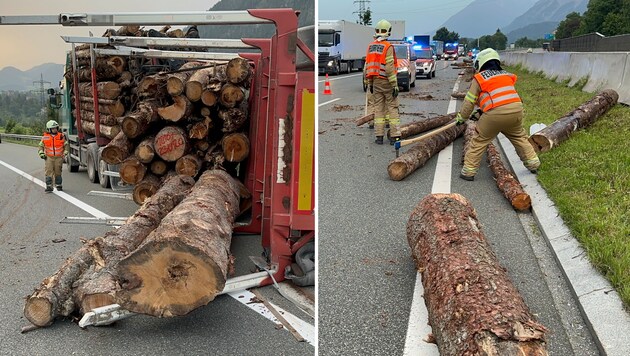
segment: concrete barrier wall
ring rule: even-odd
[[[550,52],[536,53],[514,52],[505,52],[501,54],[503,62],[509,65],[521,65],[528,70],[534,72],[543,72],[547,78],[554,79],[558,82],[569,80],[569,85],[573,86],[582,79],[588,79],[582,90],[589,92],[596,92],[606,89],[615,89],[619,94],[619,101],[630,106],[630,52],[601,52],[597,53],[579,52]]]

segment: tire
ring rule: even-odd
[[[351,62],[348,62],[347,65],[346,74],[350,74],[352,70],[352,67]]]
[[[432,77],[435,78],[436,74],[436,72],[435,67],[432,73]]]
[[[411,74],[410,77],[410,87],[415,87],[415,74],[412,76]],[[413,77],[413,83],[411,80]]]
[[[104,188],[109,188],[110,186],[109,176],[105,175],[104,172],[108,169],[108,165],[104,160],[100,159],[99,162],[98,174],[99,182],[100,186]]]
[[[407,84],[403,86],[403,91],[408,91],[406,92],[410,91],[410,83],[407,83]]]
[[[79,171],[79,163],[75,160],[69,155],[68,156],[68,163],[66,164],[68,172],[75,173]]]
[[[430,71],[426,76],[427,79],[431,79],[432,76]]]
[[[96,168],[94,153],[93,154],[92,150],[88,150],[87,155],[87,171],[89,180],[93,183],[98,183],[98,174]]]

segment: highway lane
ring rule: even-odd
[[[64,260],[81,245],[80,238],[93,238],[102,235],[112,227],[100,225],[59,224],[67,216],[91,216],[85,211],[54,194],[46,194],[41,187],[0,164],[0,280],[0,355],[45,355],[88,354],[111,355],[129,354],[138,355],[173,354],[200,355],[219,354],[268,355],[305,355],[314,353],[314,346],[306,342],[298,342],[288,331],[277,329],[277,324],[260,315],[230,296],[219,296],[216,300],[184,317],[167,319],[139,316],[120,321],[108,327],[91,327],[83,331],[71,320],[58,320],[50,327],[23,334],[19,333],[20,328],[28,324],[22,313],[24,298],[46,277],[53,273]],[[85,172],[71,173],[64,172],[64,191],[110,216],[128,216],[138,209],[134,202],[126,200],[88,196],[89,190],[103,190],[99,185],[90,183]],[[3,142],[0,146],[0,160],[39,179],[43,179],[43,161],[37,157],[35,148]],[[259,236],[238,235],[233,238],[232,252],[236,257],[236,275],[248,274],[253,267],[247,256],[258,256],[262,252]],[[310,325],[303,330],[313,331],[314,320],[285,300],[271,287],[259,288],[264,297]],[[55,244],[52,239],[65,239]]]
[[[344,79],[341,75],[331,82],[332,95],[320,95],[319,100],[319,326],[320,354],[341,355],[423,354],[420,350],[404,349],[416,276],[405,234],[405,226],[410,213],[419,200],[432,191],[437,157],[433,157],[426,165],[401,182],[389,181],[386,169],[388,162],[395,157],[392,146],[374,144],[374,132],[366,127],[357,128],[352,121],[362,115],[365,99],[360,76]],[[551,353],[557,355],[596,355],[597,351],[557,268],[551,256],[534,252],[529,236],[536,236],[537,229],[527,213],[516,213],[496,188],[489,169],[483,165],[474,183],[458,179],[462,147],[462,139],[454,142],[451,173],[441,179],[451,179],[451,190],[467,197],[476,209],[486,235],[498,257],[534,314],[551,330],[548,344]],[[403,123],[413,119],[447,113],[450,97],[459,71],[449,67],[450,62],[439,61],[436,79],[419,79],[409,93],[401,93],[400,110]],[[416,330],[410,330],[411,339],[417,340],[426,337]],[[418,95],[432,94],[433,100],[418,100]],[[320,77],[318,94],[323,92],[324,77]],[[461,83],[460,91],[467,89],[467,83]],[[340,99],[329,104],[321,104],[334,99]],[[425,324],[426,320],[414,324]]]

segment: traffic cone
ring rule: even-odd
[[[328,74],[326,74],[326,77],[324,90],[323,95],[332,95],[332,93],[328,76]]]

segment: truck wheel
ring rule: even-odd
[[[346,74],[350,74],[352,70],[352,65],[350,61],[349,63],[348,61],[347,66]]]
[[[98,172],[99,182],[102,188],[109,188],[110,184],[109,177],[103,173],[107,170],[108,166],[106,162],[100,158],[99,163],[99,167]]]
[[[68,159],[67,168],[69,172],[74,173],[78,172],[79,168],[80,167],[78,162],[75,160],[69,155],[68,154]]]
[[[87,171],[89,180],[93,183],[98,183],[99,181],[95,163],[95,159],[94,154],[92,150],[88,150],[87,155]]]

